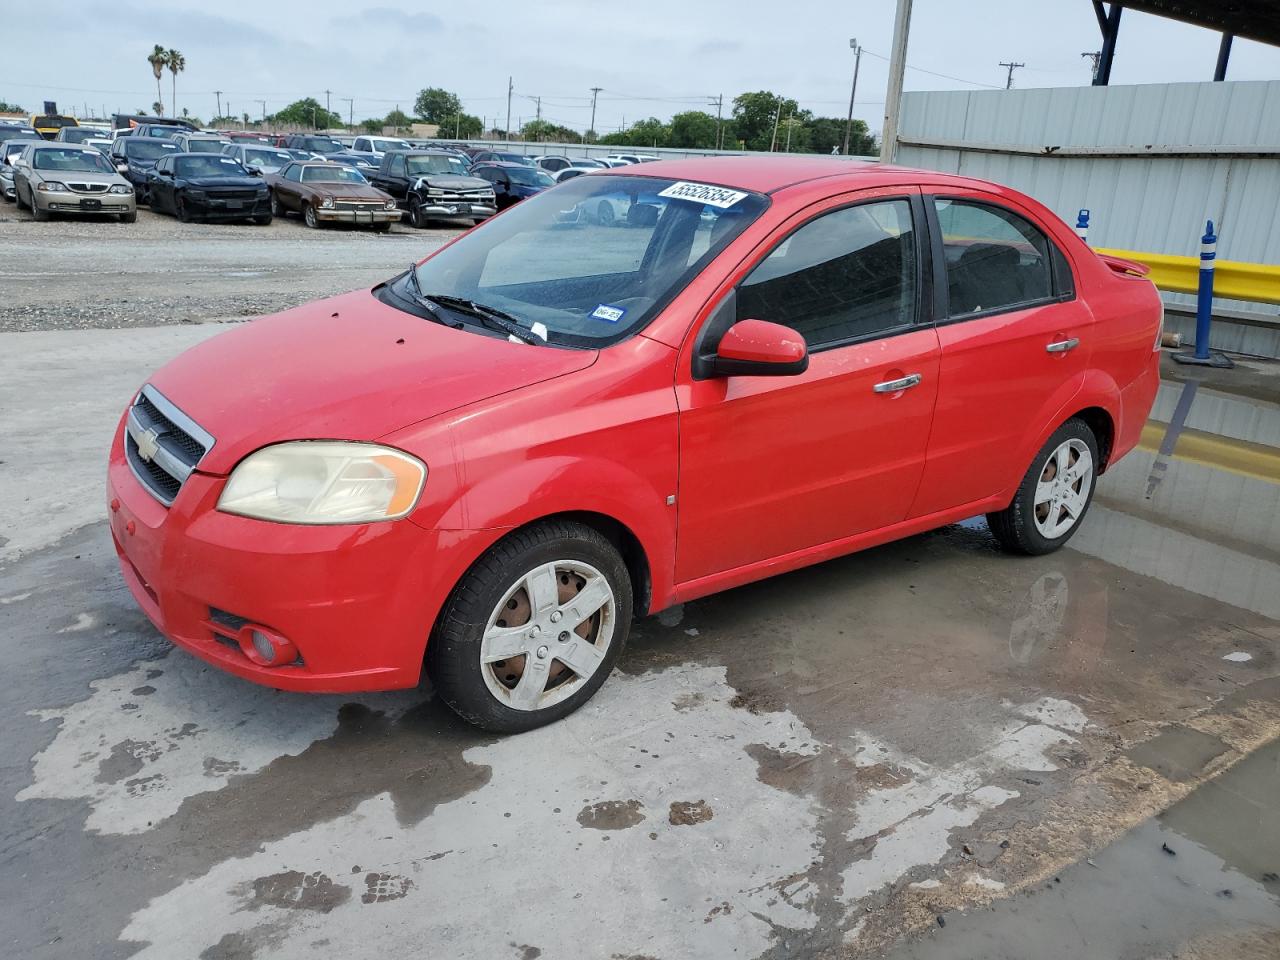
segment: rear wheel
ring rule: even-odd
[[[625,564],[615,547],[595,529],[569,521],[548,521],[514,533],[491,548],[464,577],[448,600],[428,645],[427,668],[437,692],[461,717],[485,729],[507,733],[528,730],[567,716],[591,698],[607,678],[626,640],[632,615],[632,587]]]
[[[1075,533],[1090,505],[1094,491],[1099,458],[1097,440],[1091,428],[1082,420],[1073,418],[1059,427],[1038,454],[1023,480],[1010,506],[1002,511],[986,515],[993,534],[1005,549],[1011,552],[1033,555],[1049,553],[1064,545]]]

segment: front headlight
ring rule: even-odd
[[[36,185],[36,190],[40,192],[67,192],[68,188],[61,182],[48,181],[44,181]]]
[[[114,185],[110,187],[109,193],[120,195],[127,195],[132,194],[133,190],[131,186],[127,185]]]
[[[389,200],[384,203],[384,208],[389,211],[397,209],[397,202],[394,200]]]
[[[439,188],[428,188],[426,192],[428,196],[437,196],[435,197],[443,196],[445,191]]]
[[[334,205],[334,197],[325,197],[321,200],[320,207],[325,208],[332,208]]]
[[[417,501],[428,473],[425,464],[410,455],[388,447],[364,443],[329,441],[293,441],[263,448],[248,456],[234,469],[218,501],[218,511],[277,522],[301,524],[353,524],[396,519],[410,513]]]

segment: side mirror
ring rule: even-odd
[[[129,168],[127,163],[117,163],[116,168],[117,172],[122,174],[127,172]]]
[[[709,363],[711,376],[789,376],[801,374],[807,370],[809,362],[806,342],[801,334],[787,326],[755,319],[747,319],[736,323],[726,331]]]
[[[263,170],[257,166],[248,168],[250,175],[259,177],[263,176]]]

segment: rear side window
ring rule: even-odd
[[[787,325],[802,334],[812,351],[906,327],[915,321],[917,300],[917,269],[915,234],[910,203],[904,198],[857,205],[827,213],[807,223],[785,238],[741,283],[737,292],[737,320],[758,319]]]
[[[1013,309],[1052,299],[1054,295],[1055,259],[1065,274],[1066,291],[1060,286],[1060,292],[1069,292],[1070,274],[1064,259],[1040,229],[1021,216],[1002,207],[957,199],[933,198],[945,254],[950,317],[954,318]]]

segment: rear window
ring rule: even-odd
[[[161,157],[178,151],[177,144],[163,140],[147,139],[136,139],[131,137],[124,141],[123,150],[126,156],[133,159],[148,161],[154,161]]]
[[[32,125],[38,128],[52,128],[73,127],[78,125],[74,118],[54,115],[36,116]]]

